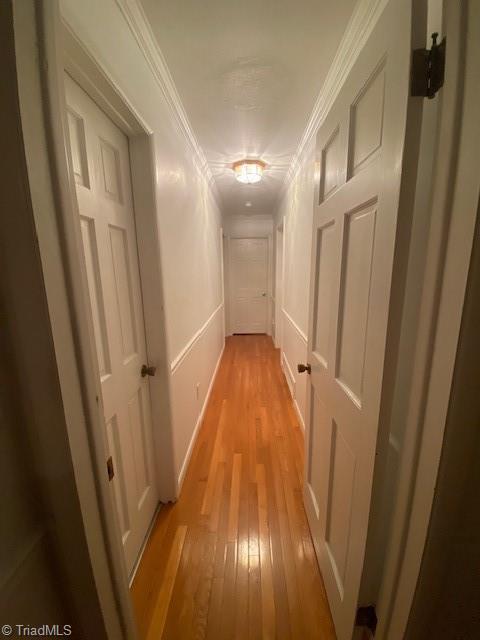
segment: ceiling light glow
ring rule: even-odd
[[[254,184],[259,182],[262,178],[264,169],[266,165],[262,160],[245,159],[234,163],[233,168],[237,180],[243,184]]]
[[[250,201],[246,201],[248,202],[245,202],[245,206],[247,207],[251,207],[252,205],[252,203]]]

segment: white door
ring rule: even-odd
[[[315,546],[339,640],[349,640],[352,636],[364,558],[378,430],[393,261],[394,256],[409,86],[411,3],[403,0],[391,0],[357,60],[317,136],[317,159],[320,178],[316,190],[314,214],[309,337],[308,351],[311,368],[309,391],[304,498]]]
[[[232,319],[233,333],[267,333],[268,300],[267,296],[268,286],[268,238],[235,238],[230,240],[232,287]]]
[[[75,82],[66,76],[65,80],[68,118],[73,166],[75,177],[86,270],[92,313],[104,409],[108,452],[113,460],[115,474],[111,483],[120,527],[128,572],[132,570],[158,502],[153,463],[153,446],[148,377],[141,377],[142,364],[147,364],[144,325],[131,186],[128,141],[126,137]]]

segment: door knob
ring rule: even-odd
[[[298,373],[301,373],[306,372],[309,374],[311,374],[311,365],[309,364],[298,364],[297,367]]]
[[[262,294],[262,297],[266,297],[266,293],[264,291]]]
[[[151,376],[155,376],[156,371],[156,367],[154,366],[148,366],[144,364],[143,363],[141,370],[141,375],[142,377]]]

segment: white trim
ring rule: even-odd
[[[152,72],[154,77],[162,92],[171,113],[179,129],[192,152],[197,168],[204,177],[212,190],[218,203],[219,198],[212,172],[203,151],[196,137],[178,93],[168,66],[139,0],[115,0],[142,53]]]
[[[101,57],[90,43],[87,45],[68,20],[65,15],[61,15],[63,52],[64,68],[68,73],[97,104],[124,133],[129,138],[143,134],[151,135],[153,131],[124,93],[101,60]]]
[[[225,348],[225,340],[223,346],[216,364],[205,398],[202,408],[200,412],[185,456],[177,481],[177,496],[180,494],[184,479],[197,437],[201,427],[204,415],[219,368]]]
[[[39,256],[41,261],[62,399],[79,506],[83,521],[79,534],[82,546],[86,540],[91,561],[91,573],[84,581],[85,588],[94,580],[106,634],[110,638],[133,639],[137,637],[120,539],[105,468],[105,458],[98,372],[92,349],[93,332],[83,285],[83,266],[78,253],[78,233],[75,198],[66,143],[67,129],[65,118],[61,25],[57,2],[35,3],[30,1],[15,4],[16,16],[20,21],[15,26],[15,46],[19,85],[19,94],[27,165],[32,164],[34,170],[28,172],[29,188],[34,196],[33,211]],[[57,535],[62,551],[76,549],[78,540],[62,527],[69,520],[61,516]],[[85,590],[85,597],[74,601],[83,619],[83,602],[87,602],[90,594]],[[36,120],[40,102],[44,107],[43,118]],[[97,613],[91,610],[84,616],[87,620]],[[52,501],[52,523],[57,515]]]
[[[287,382],[292,398],[295,399],[296,384],[296,380],[285,352],[282,351],[282,357],[281,361],[283,365],[284,372],[286,373]]]
[[[296,380],[285,352],[282,352],[282,356],[281,361],[283,371],[287,380],[287,384],[292,398],[292,402],[297,414],[299,421],[300,426],[302,429],[303,433],[305,433],[305,423],[296,399]],[[291,385],[288,380],[287,375],[290,379]]]
[[[280,222],[276,228],[274,234],[275,263],[273,287],[277,301],[275,305],[275,346],[281,350],[283,349],[284,320],[283,317],[284,287],[285,273],[285,235],[284,231],[286,227],[285,220],[285,216],[282,216]]]
[[[293,319],[283,307],[282,311],[285,316],[296,331],[301,338],[305,343],[306,344],[308,344],[308,339],[307,335],[303,332]]]
[[[300,425],[305,434],[305,422],[299,407],[296,396],[296,379],[282,345],[282,361],[284,370],[290,379],[291,384],[288,384],[294,406],[298,416]],[[280,310],[302,340],[306,346],[308,343],[307,335],[303,332],[297,324],[284,308]]]
[[[147,359],[158,366],[157,375],[149,381],[152,424],[154,443],[155,473],[159,498],[163,503],[175,496],[175,476],[173,468],[173,452],[170,440],[172,419],[171,415],[169,366],[159,366],[169,362],[166,325],[163,303],[163,282],[161,272],[161,254],[158,238],[157,206],[155,188],[155,155],[152,128],[139,114],[139,108],[129,100],[108,69],[100,63],[101,58],[92,45],[85,42],[84,36],[76,31],[66,16],[62,16],[61,40],[63,47],[64,69],[117,126],[123,131],[129,141],[130,163],[142,298],[143,315],[146,335]],[[76,192],[73,188],[71,199],[77,202]],[[103,454],[100,472],[104,471]]]
[[[294,406],[296,410],[299,421],[300,426],[304,434],[305,432],[305,423],[296,399],[294,397],[293,402]]]
[[[223,333],[224,339],[226,334],[226,316],[225,309],[226,311],[225,302],[225,267],[224,244],[224,240],[225,236],[223,227],[221,225],[220,230],[220,259],[221,281],[221,295],[222,299],[221,304],[223,308],[222,319]]]
[[[480,16],[478,3],[467,4],[443,2],[443,24],[449,47],[445,70],[445,83],[440,96],[442,101],[437,135],[439,140],[433,174],[431,213],[425,272],[418,326],[417,346],[412,374],[412,386],[403,443],[395,509],[392,521],[390,546],[385,563],[384,579],[378,605],[378,625],[376,635],[379,639],[403,638],[414,599],[428,533],[449,408],[473,242],[478,213],[480,185],[476,160],[480,131],[478,124],[477,107],[480,88],[475,72],[479,50],[477,38],[465,25],[477,23]]]
[[[306,127],[286,174],[283,186],[286,190],[302,163],[302,158],[306,149],[309,145],[329,111],[354,63],[376,24],[388,0],[359,0],[351,17],[323,85],[318,96]]]
[[[224,305],[223,300],[209,317],[205,323],[202,326],[193,336],[189,341],[177,355],[172,361],[170,365],[171,373],[173,374],[189,353],[195,344],[198,340],[205,332],[210,324],[213,320],[217,313],[222,309]]]

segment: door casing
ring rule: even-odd
[[[421,567],[442,449],[459,336],[478,208],[480,179],[476,160],[480,138],[478,119],[479,81],[475,71],[480,47],[474,31],[466,27],[479,22],[480,8],[477,2],[459,3],[443,2],[443,31],[447,39],[445,84],[437,98],[441,100],[430,207],[431,215],[428,243],[425,248],[426,262],[418,324],[419,339],[416,350],[405,430],[405,444],[400,468],[390,544],[386,557],[383,580],[379,599],[377,636],[380,640],[403,639]]]
[[[62,22],[63,60],[64,69],[124,133],[128,137],[138,256],[146,341],[147,361],[157,367],[157,375],[149,380],[151,404],[152,428],[155,446],[154,465],[159,498],[162,504],[176,499],[176,488],[173,461],[173,443],[171,431],[170,378],[167,364],[170,360],[166,340],[159,233],[156,212],[155,179],[155,161],[151,127],[139,116],[137,109],[125,97],[116,83],[66,24]],[[104,461],[107,457],[105,445],[98,444],[99,474],[105,473]],[[86,311],[89,317],[91,346],[96,359],[94,337],[91,331],[91,311]],[[130,577],[132,581],[144,547]],[[76,209],[76,196],[73,190],[72,197]],[[71,188],[75,189],[75,183],[71,177]],[[97,390],[97,397],[101,399],[101,392]],[[103,414],[99,399],[99,411]],[[111,525],[117,529],[116,521]],[[65,107],[63,95],[62,102]]]
[[[120,89],[108,73],[73,33],[66,24],[62,22],[63,60],[65,70],[123,132],[127,136],[129,144],[135,222],[145,325],[147,356],[149,363],[157,366],[157,374],[150,381],[153,431],[156,451],[155,464],[160,501],[167,502],[175,499],[175,479],[173,467],[173,446],[171,436],[171,421],[169,391],[170,378],[166,363],[170,361],[167,351],[163,305],[163,287],[158,225],[156,215],[155,176],[155,162],[151,127],[139,116],[137,110],[122,93]],[[72,196],[76,204],[76,197],[73,192]]]
[[[283,341],[283,319],[284,315],[283,311],[284,295],[284,275],[285,253],[285,218],[283,218],[280,225],[276,228],[276,234],[275,238],[276,242],[275,280],[274,287],[275,285],[275,346],[280,349],[280,353],[282,353]]]
[[[67,153],[65,106],[63,85],[64,63],[61,21],[57,2],[39,3],[28,1],[14,4],[15,48],[25,155],[30,189],[38,251],[40,256],[56,361],[55,373],[58,377],[69,449],[65,465],[72,466],[76,485],[76,496],[83,526],[68,534],[57,527],[59,542],[65,550],[66,563],[78,540],[88,543],[89,564],[85,566],[90,589],[97,594],[108,638],[133,639],[137,637],[121,546],[108,484],[102,438],[102,417],[99,407],[98,371],[92,349],[91,318],[89,325],[88,302],[85,296],[78,231],[74,228],[76,209]],[[52,519],[62,521],[69,519],[69,509],[64,500],[52,508]],[[85,608],[86,599],[78,597],[77,601],[82,615],[92,615]],[[43,490],[49,483],[39,476]],[[39,431],[39,446],[46,444]],[[63,470],[59,467],[55,470],[58,486],[58,475]]]

